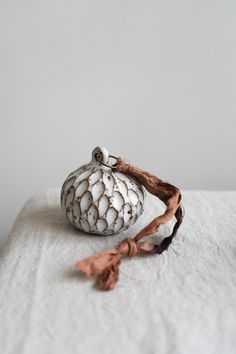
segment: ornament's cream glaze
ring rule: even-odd
[[[76,227],[88,233],[104,235],[111,235],[123,231],[136,222],[137,218],[142,214],[145,196],[145,190],[135,179],[129,176],[111,169],[103,164],[109,165],[109,155],[107,150],[103,147],[96,147],[92,153],[92,159],[90,163],[82,166],[69,175],[63,185],[61,191],[61,205],[69,221]]]

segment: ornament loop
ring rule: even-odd
[[[114,169],[116,168],[116,162],[113,164],[107,164],[103,162],[98,159],[98,155],[95,155],[95,159],[104,166],[109,168]],[[115,156],[111,155],[109,155],[108,160],[109,163],[111,161],[109,161],[110,159],[111,158],[117,161],[119,159]]]

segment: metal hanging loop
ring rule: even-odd
[[[109,164],[109,165],[103,162],[98,159],[97,160],[98,162],[104,166],[112,169],[115,169],[116,163],[116,162],[112,164],[113,163]],[[115,156],[111,155],[109,155],[109,161],[110,159],[110,158],[115,160],[116,161],[119,159]],[[95,157],[96,159],[96,156]]]

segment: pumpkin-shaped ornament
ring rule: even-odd
[[[91,162],[77,169],[68,176],[62,187],[61,194],[61,205],[69,221],[79,229],[92,234],[111,235],[125,230],[136,221],[143,211],[145,195],[144,188],[150,193],[156,196],[167,206],[164,213],[156,217],[133,238],[129,237],[124,238],[116,247],[88,257],[76,263],[76,267],[88,277],[98,277],[98,286],[104,290],[109,290],[114,288],[119,278],[119,266],[123,258],[127,256],[131,258],[139,254],[160,254],[167,250],[181,225],[184,215],[184,210],[181,203],[181,194],[179,189],[173,185],[152,174],[132,165],[121,157],[115,159],[115,163],[111,164],[111,160],[115,156],[110,156],[105,148],[99,146],[93,150]],[[147,236],[153,235],[159,228],[173,217],[177,218],[170,236],[164,238],[160,243],[156,244],[150,240],[142,240]]]
[[[107,150],[103,147],[96,147],[92,153],[92,159],[90,163],[82,166],[70,174],[67,178],[62,187],[61,194],[61,204],[68,219],[74,226],[81,230],[91,234],[110,235],[126,230],[130,225],[134,224],[143,211],[144,207],[145,189],[134,178],[126,174],[114,170],[110,162],[110,157]]]

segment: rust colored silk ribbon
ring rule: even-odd
[[[178,188],[168,183],[163,181],[158,177],[132,165],[122,158],[118,158],[116,163],[112,168],[117,171],[127,174],[136,179],[139,183],[145,187],[147,191],[156,196],[166,205],[166,209],[163,214],[155,218],[133,238],[128,237],[121,241],[115,248],[106,250],[86,258],[76,263],[76,267],[88,277],[98,277],[98,286],[104,290],[110,290],[114,288],[119,278],[119,268],[122,258],[127,257],[133,257],[139,254],[160,254],[166,250],[175,236],[182,222],[184,215],[184,211],[181,202],[181,194]],[[161,243],[157,245],[150,240],[140,241],[145,237],[153,234],[157,232],[160,226],[170,220],[174,215],[176,219],[176,222],[173,228],[171,235],[163,239]]]

